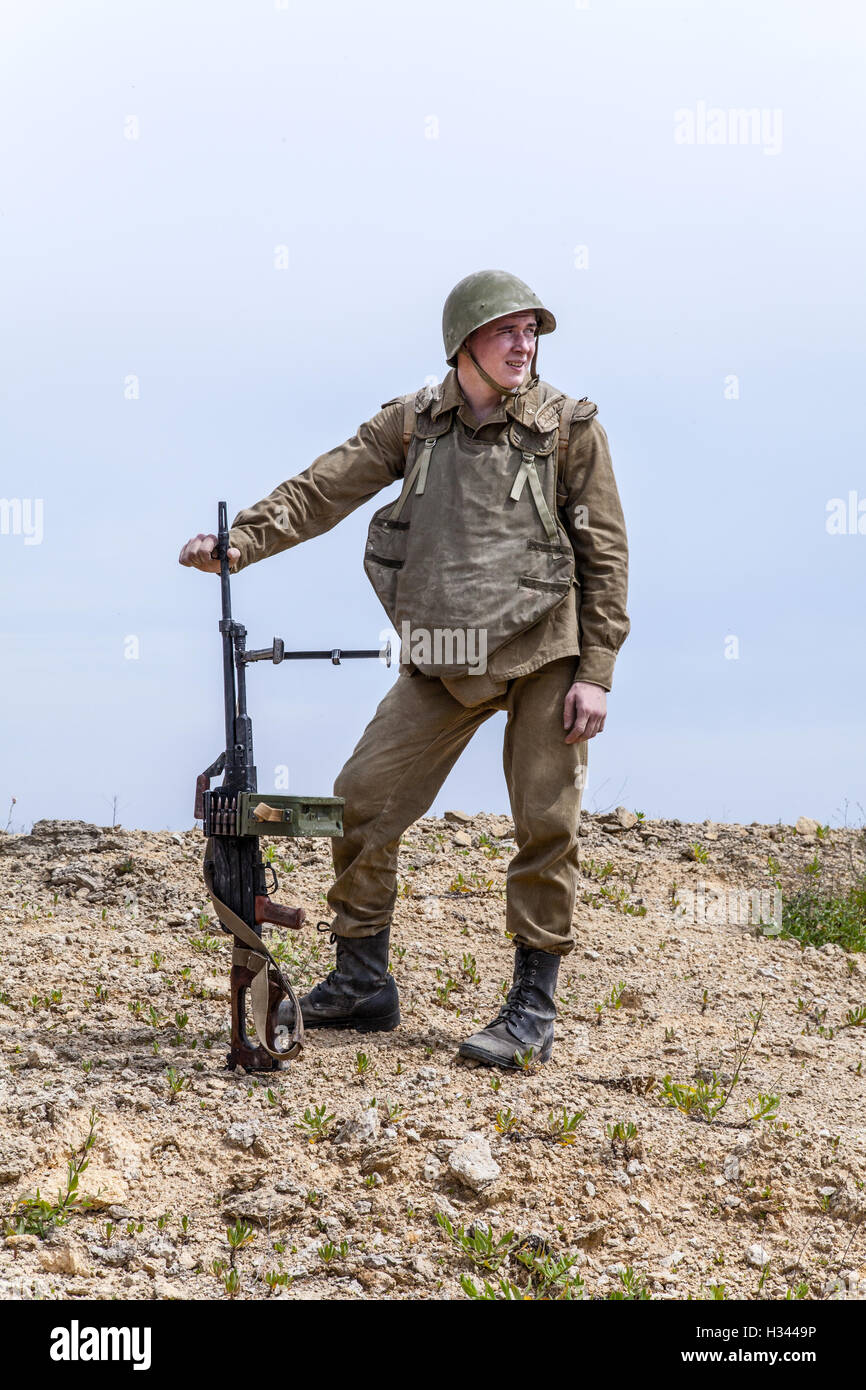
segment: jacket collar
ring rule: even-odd
[[[522,386],[516,396],[504,398],[493,413],[484,421],[484,425],[506,421],[509,416],[520,423],[536,429],[536,415],[541,399],[539,377],[534,377]],[[472,411],[459,385],[456,369],[451,368],[446,376],[437,395],[430,408],[433,420],[446,411],[457,409],[465,405],[467,414]]]

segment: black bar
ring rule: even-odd
[[[363,650],[347,650],[338,648],[329,650],[315,651],[284,652],[282,660],[300,659],[324,659],[333,660],[335,651],[340,660],[345,659],[381,657],[383,653],[383,649]],[[244,663],[249,663],[254,661],[273,660],[273,648],[246,651],[243,657]]]

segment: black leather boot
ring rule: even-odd
[[[330,940],[336,945],[336,967],[308,993],[299,999],[305,1028],[321,1027],[351,1029],[360,1032],[391,1031],[400,1023],[398,991],[393,977],[388,971],[390,927],[373,936],[358,938],[339,937],[332,932]],[[285,999],[277,1010],[277,1024],[291,1027],[294,1020],[293,1005]]]
[[[525,1054],[532,1048],[533,1060],[544,1062],[550,1058],[554,1037],[554,1020],[556,1016],[554,997],[561,955],[517,945],[516,949],[513,982],[506,1001],[496,1018],[485,1028],[472,1036],[460,1045],[458,1055],[509,1069],[520,1069],[515,1059],[515,1053]]]

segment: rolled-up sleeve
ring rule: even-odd
[[[237,514],[230,529],[230,544],[241,552],[234,572],[324,533],[403,474],[403,405],[399,400],[388,403],[349,440],[315,459],[306,470],[280,484],[267,497]]]
[[[576,576],[580,585],[580,653],[574,679],[589,681],[611,690],[615,659],[631,628],[626,609],[628,582],[628,550],[625,523],[613,471],[606,432],[596,418],[576,422],[571,430],[563,479],[568,493],[564,511],[575,554]]]

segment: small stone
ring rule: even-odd
[[[247,1221],[265,1227],[269,1230],[286,1224],[297,1214],[301,1204],[301,1198],[296,1194],[290,1196],[277,1193],[274,1188],[266,1186],[251,1192],[238,1194],[224,1202],[221,1212],[231,1223],[238,1220]]]
[[[471,824],[473,817],[459,810],[446,810],[444,813],[444,820],[450,824],[463,825]]]
[[[685,1254],[676,1248],[672,1253],[666,1256],[659,1261],[659,1267],[663,1270],[670,1270],[683,1261]]]
[[[759,1244],[754,1244],[748,1248],[746,1258],[748,1263],[752,1266],[758,1268],[762,1268],[768,1264],[771,1258],[765,1249]]]
[[[378,1175],[391,1169],[397,1161],[399,1155],[397,1144],[387,1142],[373,1145],[364,1152],[360,1164],[360,1170],[362,1174],[371,1175]]]
[[[472,848],[472,836],[467,832],[462,830],[456,832],[453,837],[453,844],[458,847]]]
[[[796,822],[795,829],[797,834],[807,839],[814,839],[817,835],[820,825],[817,820],[804,816],[800,816]]]
[[[49,881],[54,886],[60,886],[70,888],[84,888],[90,891],[97,891],[102,888],[103,882],[85,869],[73,864],[63,867],[59,867],[52,870]]]
[[[181,1285],[173,1284],[166,1280],[157,1278],[153,1281],[152,1288],[152,1295],[155,1299],[176,1301],[184,1299],[186,1295]]]
[[[33,1250],[37,1243],[37,1236],[30,1234],[8,1235],[5,1240],[5,1244],[6,1248],[16,1251],[21,1250],[26,1251]]]
[[[740,1175],[740,1159],[734,1154],[728,1154],[724,1160],[723,1171],[725,1180],[731,1182],[738,1182]]]
[[[600,953],[590,948],[585,948],[583,954],[586,959],[592,960],[596,960],[600,959]]]
[[[344,1120],[340,1126],[334,1138],[334,1145],[341,1146],[357,1142],[367,1144],[373,1143],[379,1137],[380,1122],[377,1108],[366,1106],[358,1109]]]
[[[620,805],[613,813],[604,814],[598,818],[598,822],[605,831],[616,833],[631,829],[638,824],[638,819],[635,813]]]
[[[233,1193],[250,1192],[264,1182],[268,1171],[263,1167],[250,1168],[236,1168],[228,1173],[228,1192]],[[292,1189],[281,1182],[275,1185],[277,1191],[284,1192]]]
[[[596,1187],[589,1179],[584,1186],[584,1190],[586,1195],[591,1198],[595,1197],[596,1193]]]
[[[482,1134],[471,1132],[454,1149],[448,1159],[448,1167],[453,1174],[473,1190],[479,1192],[496,1180],[501,1175],[501,1169],[492,1156],[488,1140]]]
[[[436,1198],[436,1209],[438,1213],[446,1217],[452,1222],[460,1220],[460,1214],[450,1201],[444,1195],[440,1194]]]
[[[250,1122],[236,1122],[229,1127],[225,1137],[226,1143],[231,1147],[246,1150],[252,1149],[258,1137],[258,1129]]]

